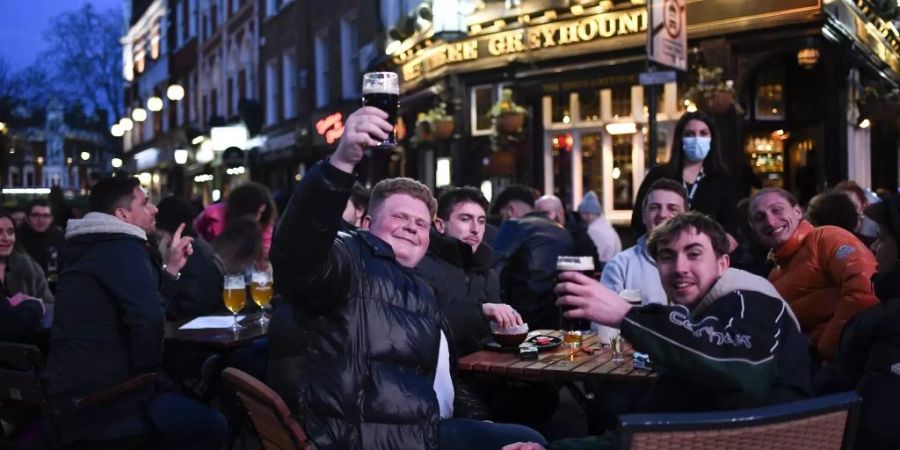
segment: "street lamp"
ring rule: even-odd
[[[7,124],[4,122],[0,122],[0,132],[5,132],[7,129]]]
[[[148,99],[147,103],[147,107],[150,111],[155,112],[161,111],[163,108],[163,100],[159,97],[153,96]]]
[[[122,167],[123,163],[122,159],[118,158],[112,158],[110,162],[110,163],[113,168],[117,168],[117,169]]]
[[[130,131],[133,129],[133,125],[134,125],[132,120],[126,117],[122,117],[124,118],[121,118],[118,124],[124,132],[125,131]]]
[[[182,165],[186,163],[189,155],[189,151],[185,149],[176,149],[173,156],[176,164]]]
[[[91,158],[91,154],[90,153],[86,151],[82,151],[80,154],[80,156],[83,161],[87,161]]]
[[[144,122],[147,118],[147,113],[145,109],[140,107],[136,107],[132,112],[132,117],[133,121],[138,122]]]
[[[117,123],[111,126],[110,131],[111,135],[115,137],[121,137],[124,135],[124,131],[121,125]]]
[[[185,92],[183,87],[177,84],[173,84],[168,87],[166,94],[169,100],[175,101],[179,101],[183,99]]]

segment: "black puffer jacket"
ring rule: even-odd
[[[570,233],[543,213],[533,212],[522,217],[505,221],[498,232],[494,247],[494,268],[500,275],[502,294],[503,298],[520,313],[531,329],[547,328],[554,329],[558,328],[560,314],[553,291],[557,275],[556,266],[558,255],[572,255],[573,247]]]
[[[437,299],[449,323],[457,353],[461,356],[480,350],[480,340],[491,332],[488,323],[484,317],[482,307],[483,303],[500,303],[499,280],[497,273],[487,265],[493,249],[482,243],[474,254],[469,245],[455,238],[443,236],[432,230],[428,253],[418,267],[429,278]]]
[[[296,402],[299,420],[319,449],[436,449],[438,438],[439,405],[433,386],[439,351],[440,335],[444,320],[430,287],[421,272],[398,265],[390,245],[366,231],[338,232],[342,212],[356,179],[326,163],[315,165],[302,180],[287,207],[275,235],[270,255],[273,266],[276,286],[293,307],[297,326],[286,336],[294,335],[296,350],[292,374],[280,374],[281,379],[294,377],[298,392],[288,402]],[[278,334],[269,337],[285,352]],[[451,351],[451,365],[455,367],[454,356]],[[457,391],[455,409],[461,396]]]

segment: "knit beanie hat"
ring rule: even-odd
[[[578,213],[587,213],[591,214],[602,215],[602,206],[595,192],[593,191],[588,191],[584,196],[578,208]]]

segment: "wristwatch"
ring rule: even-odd
[[[173,275],[166,270],[167,266],[167,264],[163,264],[162,268],[163,272],[164,272],[170,276],[176,281],[180,280],[181,274],[181,272],[180,271]]]

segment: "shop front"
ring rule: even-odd
[[[401,75],[401,113],[411,132],[404,143],[407,174],[437,185],[447,175],[438,173],[440,163],[450,167],[450,182],[459,185],[489,185],[494,193],[511,183],[527,184],[558,196],[570,207],[577,207],[583,194],[592,189],[600,196],[607,216],[614,223],[628,223],[636,192],[649,166],[647,89],[638,83],[638,74],[645,71],[646,6],[619,2],[579,2],[579,7],[552,7],[553,2],[522,2],[520,9],[503,9],[503,2],[486,2],[486,7],[469,17],[467,37],[448,43],[425,35],[408,38],[393,55],[391,68]],[[657,89],[657,163],[667,162],[675,123],[685,110],[703,109],[715,118],[726,160],[739,179],[752,172],[765,185],[797,190],[808,183],[814,190],[848,177],[872,180],[869,127],[878,128],[872,113],[859,113],[858,101],[869,79],[896,86],[896,32],[848,1],[797,0],[745,2],[701,0],[688,3],[689,70]],[[440,118],[441,112],[454,121],[454,131],[444,138],[421,139],[419,124],[424,120],[433,128]],[[524,116],[520,129],[510,133],[499,130],[509,99]],[[896,142],[894,137],[892,178],[896,188]],[[860,30],[888,31],[868,34],[863,40]],[[896,134],[892,117],[889,133]],[[860,114],[870,114],[868,124]]]

